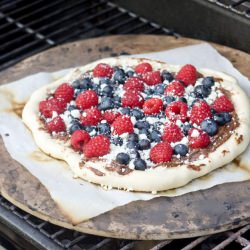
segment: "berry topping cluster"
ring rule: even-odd
[[[90,72],[84,73],[76,80],[67,83],[63,83],[46,99],[39,103],[40,118],[44,121],[46,129],[54,136],[59,134],[70,138],[72,148],[87,158],[100,157],[110,163],[114,161],[119,164],[138,170],[144,170],[158,164],[185,159],[195,150],[208,147],[211,143],[212,138],[218,134],[219,127],[231,122],[234,107],[230,99],[213,77],[204,77],[198,73],[195,67],[191,65],[185,65],[176,74],[165,70],[154,69],[150,63],[145,62],[139,64],[133,68],[112,67],[104,63],[100,63]]]

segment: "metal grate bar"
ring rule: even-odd
[[[130,242],[126,245],[119,250],[127,250],[134,249],[138,243],[138,241],[133,241],[131,242]]]
[[[0,11],[4,11],[13,6],[14,5],[18,4],[19,3],[24,1],[22,0],[18,0],[14,1],[9,1],[11,2],[4,5],[0,6]]]
[[[214,248],[212,249],[215,250],[220,250],[224,248],[230,244],[230,243],[234,241],[240,236],[246,232],[250,229],[250,225],[248,225],[244,227],[235,233],[233,233],[230,237],[223,241],[218,245]]]
[[[194,248],[204,241],[208,238],[210,237],[208,236],[202,236],[204,237],[200,237],[196,239],[187,245],[183,248],[180,250],[190,250]]]
[[[98,250],[105,246],[106,246],[114,239],[108,238],[107,238],[103,240],[94,246],[90,248],[86,249],[89,250]]]
[[[166,246],[172,242],[172,240],[169,240],[161,242],[149,250],[159,250],[163,248],[165,246]]]
[[[88,236],[84,234],[81,235],[68,243],[64,246],[67,248],[72,247],[72,246],[77,244],[78,243],[82,240],[86,238]]]
[[[149,24],[141,22],[142,23],[139,23],[133,26],[128,27],[123,29],[121,33],[120,31],[121,34],[126,34],[134,32],[139,29],[143,29],[143,28],[148,26],[146,25],[150,25]]]

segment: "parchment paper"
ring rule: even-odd
[[[199,178],[180,188],[157,194],[157,195],[141,193],[136,193],[114,190],[107,191],[97,186],[75,178],[65,162],[53,159],[41,152],[34,142],[31,133],[23,124],[20,117],[13,112],[18,106],[22,106],[28,99],[32,92],[43,85],[51,82],[65,75],[70,69],[68,69],[57,72],[51,73],[38,73],[0,87],[0,133],[2,136],[6,147],[12,158],[19,162],[41,181],[41,182],[48,190],[52,198],[59,206],[65,214],[71,219],[72,223],[76,224],[115,208],[136,200],[148,200],[158,196],[176,196],[202,189],[206,189],[222,183],[250,180],[250,146],[240,159],[241,167],[237,166],[233,163],[226,166],[211,173],[204,178]],[[228,60],[220,55],[214,48],[207,44],[201,44],[199,45],[189,46],[176,49],[149,54],[136,55],[136,56],[161,60],[173,64],[182,64],[189,63],[193,64],[198,68],[208,68],[225,72],[237,78],[243,89],[250,95],[250,84],[249,80],[236,70]]]

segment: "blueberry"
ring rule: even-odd
[[[174,146],[174,154],[184,156],[188,153],[188,147],[186,145],[182,144],[178,144]]]
[[[100,88],[99,84],[97,84],[93,83],[91,86],[92,90],[94,90],[97,94],[99,91],[99,86]]]
[[[159,130],[164,123],[161,122],[157,122],[153,124],[153,128],[157,130]]]
[[[104,111],[109,109],[113,109],[114,108],[114,104],[113,100],[109,97],[106,97],[102,99],[100,104],[99,105],[99,109]]]
[[[131,150],[130,149],[129,154],[132,159],[140,158],[140,153],[136,150]]]
[[[150,128],[150,124],[146,121],[137,121],[135,124],[135,128],[142,129],[149,129]]]
[[[146,88],[144,91],[145,94],[150,97],[150,96],[154,94],[154,90],[150,88]]]
[[[164,93],[165,85],[163,84],[158,84],[154,89],[154,94],[157,95],[163,95]]]
[[[76,97],[82,92],[84,91],[80,89],[75,89],[74,92],[74,97]]]
[[[122,108],[121,111],[122,114],[125,115],[130,115],[130,108]]]
[[[192,91],[191,96],[195,98],[199,98],[202,99],[203,98],[202,89],[203,86],[201,85],[199,85],[195,87],[193,93]]]
[[[114,81],[118,82],[119,84],[123,84],[126,78],[126,77],[125,73],[123,69],[119,69],[115,71],[114,76]]]
[[[174,79],[173,75],[169,72],[168,73],[166,70],[162,71],[162,75],[161,73],[163,80],[166,80],[170,82],[174,80]]]
[[[138,149],[139,147],[138,143],[134,141],[128,141],[127,145],[126,143],[127,148],[132,149]]]
[[[110,134],[111,131],[110,126],[108,123],[100,123],[97,125],[97,129],[99,133],[100,134],[104,134],[106,135]]]
[[[80,87],[80,80],[78,79],[74,81],[73,80],[72,84],[71,84],[74,89],[79,89]]]
[[[179,101],[186,103],[187,103],[187,99],[184,97],[179,97],[178,100]]]
[[[137,134],[136,133],[132,133],[128,135],[128,141],[138,142],[139,138]]]
[[[90,132],[95,131],[96,134],[96,127],[94,126],[87,126],[83,129],[85,130],[89,133],[92,133]]]
[[[113,93],[113,87],[111,85],[107,85],[102,89],[101,94],[105,96],[112,97]]]
[[[92,87],[92,83],[90,78],[84,78],[80,81],[80,85],[79,88],[82,89],[86,90]]]
[[[199,99],[195,99],[191,104],[190,106],[193,107],[193,106],[196,102],[201,101]]]
[[[69,129],[69,133],[72,134],[77,130],[83,129],[82,128],[82,126],[79,122],[75,121],[76,122],[72,123]]]
[[[114,96],[113,99],[115,103],[120,103],[121,101],[121,97],[117,96]]]
[[[211,108],[211,112],[212,114],[216,114],[217,112],[215,109]]]
[[[221,126],[222,125],[223,125],[231,121],[232,117],[230,113],[224,112],[216,114],[215,114],[213,118],[216,123]]]
[[[133,163],[134,163],[135,169],[138,170],[144,171],[147,167],[147,166],[146,162],[142,159],[135,159]]]
[[[69,105],[67,108],[68,111],[71,111],[76,109],[78,108],[74,105]]]
[[[175,101],[175,97],[171,96],[166,96],[163,98],[163,102],[167,104],[169,104]]]
[[[218,130],[218,126],[216,122],[212,119],[208,119],[204,120],[201,124],[201,129],[206,132],[209,136],[215,136],[213,135],[217,134]]]
[[[188,123],[189,124],[184,124],[182,130],[183,128],[183,131],[184,135],[188,135],[189,130],[193,127],[192,125]]]
[[[141,150],[145,150],[150,148],[150,141],[146,139],[141,139],[143,140],[139,140],[138,145],[139,143],[139,149]]]
[[[127,165],[128,164],[130,160],[130,156],[128,154],[124,153],[118,153],[116,157],[116,161],[121,164],[123,165]]]
[[[120,137],[114,137],[112,138],[111,139],[111,143],[114,143],[112,144],[119,146],[117,145],[122,146],[123,144],[123,139]]]
[[[138,120],[139,120],[145,117],[145,116],[143,112],[137,109],[133,109],[131,112],[131,115],[135,117],[137,121]]]
[[[126,75],[129,77],[133,77],[134,75],[134,71],[130,70],[126,72]]]
[[[109,78],[101,78],[99,81],[99,85],[106,84],[104,85],[108,85],[112,84],[112,82]]]
[[[145,134],[148,138],[150,135],[150,133],[148,129],[144,128],[143,128],[139,130],[139,134]]]
[[[214,78],[212,77],[205,77],[202,81],[203,86],[208,87],[206,88],[211,88],[214,84]]]
[[[161,133],[157,130],[152,130],[151,134],[150,132],[150,137],[151,141],[156,142],[160,142],[161,140]]]

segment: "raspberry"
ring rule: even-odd
[[[71,140],[71,144],[74,149],[78,151],[81,151],[83,146],[90,140],[90,136],[86,131],[82,130],[76,130],[72,135]]]
[[[180,101],[176,101],[168,105],[165,111],[166,115],[169,119],[169,120],[173,121],[180,120],[183,122],[185,122],[187,119],[187,115],[188,107],[186,103]]]
[[[208,118],[211,118],[212,116],[212,114],[209,105],[205,102],[207,101],[202,100],[197,102],[192,106],[190,120],[193,123],[197,123],[195,124],[200,125],[202,121]]]
[[[102,118],[102,114],[100,110],[94,107],[91,108],[86,110],[85,111],[80,118],[81,123],[85,126],[89,126],[93,125],[95,126],[101,121],[103,117]]]
[[[98,135],[92,138],[91,138],[89,142],[83,146],[83,152],[86,158],[90,158],[103,156],[109,153],[110,149],[110,139],[103,135]]]
[[[230,112],[234,110],[234,107],[232,103],[228,98],[228,97],[224,95],[219,97],[213,102],[212,106],[211,104],[211,108],[213,108],[216,112],[220,113],[221,112]]]
[[[156,114],[160,112],[161,111],[163,107],[163,103],[161,99],[157,98],[153,98],[146,100],[143,105],[143,109],[144,113],[148,115],[152,114]]]
[[[157,144],[150,150],[150,160],[154,162],[155,163],[162,163],[169,162],[171,159],[173,154],[173,150],[170,145],[169,143],[162,142]]]
[[[130,117],[124,115],[120,115],[122,116],[117,117],[113,123],[112,126],[114,135],[115,134],[120,135],[124,133],[132,133],[134,132],[133,125],[132,121],[131,121]]]
[[[66,128],[65,124],[63,120],[60,116],[58,116],[54,118],[49,122],[47,124],[47,129],[51,132],[62,132],[66,130]]]
[[[193,85],[195,84],[197,77],[197,72],[196,68],[193,65],[187,64],[180,69],[175,78],[177,80],[181,81],[186,86],[191,85],[189,84]]]
[[[184,136],[184,135],[179,127],[175,124],[166,124],[166,128],[165,126],[164,131],[162,136],[162,140],[165,142],[171,143],[172,142],[177,142],[181,140]]]
[[[95,91],[91,90],[86,90],[78,95],[76,99],[76,106],[82,110],[91,108],[92,107],[97,105],[98,103],[98,96]]]
[[[185,89],[183,85],[179,82],[177,82],[175,81],[170,84],[165,88],[164,95],[179,96],[183,96],[185,92]]]
[[[52,98],[52,99],[41,101],[39,104],[39,110],[44,117],[47,118],[51,118],[52,116],[53,111],[57,112],[57,114],[60,114],[64,112],[66,107],[66,103],[64,101],[56,99],[57,98]]]
[[[110,124],[112,124],[116,118],[120,116],[121,114],[118,112],[113,111],[109,110],[107,111],[105,111],[103,115],[103,119],[105,120]]]
[[[61,99],[66,102],[70,102],[73,98],[74,94],[74,90],[73,87],[72,87],[66,83],[61,84],[55,91],[54,96],[54,97],[58,99]]]
[[[151,65],[152,64],[146,63],[141,63],[137,65],[134,70],[135,70],[135,72],[139,74],[143,74],[149,72],[151,72],[153,69]]]
[[[127,79],[123,87],[123,89],[127,91],[128,90],[140,91],[144,91],[144,82],[141,78],[135,77],[131,77]]]
[[[209,144],[210,143],[210,139],[209,135],[205,132],[199,129],[193,128],[191,128],[188,133],[189,145],[192,148],[206,148]]]
[[[100,63],[96,65],[93,71],[93,76],[96,77],[106,77],[111,78],[113,73],[113,68],[111,67],[107,64],[103,63]]]
[[[151,71],[153,72],[148,72],[142,75],[142,77],[145,83],[150,86],[156,85],[162,82],[160,71]]]
[[[121,101],[123,107],[128,107],[132,108],[137,107],[142,108],[144,101],[144,100],[142,96],[139,92],[135,91],[127,91],[122,98]]]

